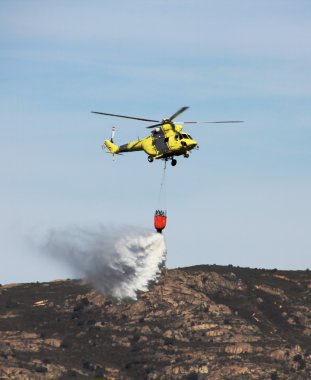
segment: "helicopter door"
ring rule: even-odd
[[[165,141],[165,135],[162,129],[153,134],[153,143],[157,151],[158,151],[163,154],[169,152],[169,148],[166,142]]]

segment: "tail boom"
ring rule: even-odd
[[[124,152],[128,152],[144,150],[143,149],[141,140],[134,141],[124,145],[118,146],[109,140],[105,140],[104,144],[108,149],[110,153],[115,154],[119,154]]]

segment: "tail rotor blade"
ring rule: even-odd
[[[116,127],[114,126],[112,127],[111,136],[111,141],[110,139],[111,143],[114,143],[114,138],[116,130]]]

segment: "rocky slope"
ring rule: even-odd
[[[122,380],[159,379],[218,380],[231,379],[311,379],[311,276],[309,271],[275,271],[214,266],[198,266],[164,271],[158,283],[151,286],[149,292],[139,294],[137,301],[119,301],[106,298],[81,281],[73,280],[0,286],[0,379],[118,379]]]

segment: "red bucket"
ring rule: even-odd
[[[158,210],[157,210],[154,217],[154,226],[158,233],[162,233],[162,231],[166,226],[166,221],[167,219],[166,212]]]

